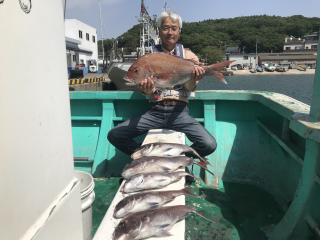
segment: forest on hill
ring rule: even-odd
[[[255,52],[257,38],[258,42],[258,52],[282,52],[285,37],[289,36],[295,38],[300,38],[306,35],[319,31],[320,23],[320,18],[315,17],[309,18],[299,15],[287,17],[260,15],[256,16],[239,17],[226,19],[218,19],[214,20],[210,19],[199,22],[183,22],[182,31],[178,43],[182,44],[185,48],[189,48],[201,58],[207,58],[208,62],[212,63],[221,60],[224,53],[225,47],[236,46],[246,53],[251,53]],[[124,48],[126,54],[130,54],[130,52],[134,52],[139,45],[140,24],[137,24],[117,38],[118,44],[118,49]],[[110,54],[112,40],[104,40],[104,46],[106,54]],[[99,52],[102,52],[101,39],[98,43]]]

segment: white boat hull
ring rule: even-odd
[[[133,63],[131,62],[112,62],[109,68],[108,69],[108,76],[110,80],[114,83],[117,89],[117,90],[124,91],[138,91],[138,86],[134,85],[135,86],[127,86],[125,81],[124,78],[125,75],[128,70]]]

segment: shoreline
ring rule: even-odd
[[[248,71],[250,70],[237,70],[235,71],[229,70],[231,73],[232,71],[234,76],[239,75],[298,75],[311,74],[315,74],[315,69],[307,69],[306,71],[302,71],[295,69],[290,69],[286,72],[276,72],[278,71],[270,72],[265,72],[267,71],[252,73]]]

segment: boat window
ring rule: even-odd
[[[79,38],[82,38],[82,32],[83,31],[79,30]]]
[[[95,44],[95,36],[92,36],[92,40]]]
[[[311,49],[317,49],[317,45],[311,45]]]
[[[248,56],[243,56],[243,60],[248,60]]]
[[[86,40],[90,41],[89,40],[89,35],[90,34],[86,33]]]

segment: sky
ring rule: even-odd
[[[227,1],[217,0],[144,0],[146,6],[150,16],[155,14],[160,15],[164,7],[166,1],[169,10],[176,12],[181,16],[183,21],[190,22],[202,21],[208,19],[233,18],[235,17],[257,15],[273,15],[285,17],[295,15],[302,15],[306,17],[320,17],[320,0],[310,0],[306,1],[296,0],[267,0],[263,1],[251,0],[242,1],[238,0],[231,0]],[[100,0],[103,23],[102,29],[103,38],[116,38],[130,29],[130,28],[138,23],[136,17],[140,15],[141,0]],[[87,24],[97,29],[98,39],[101,40],[101,34],[99,0],[66,0],[67,7],[66,8],[66,19],[76,19]],[[64,7],[65,0],[62,0]]]

